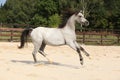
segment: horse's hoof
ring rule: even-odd
[[[34,59],[34,63],[37,63],[36,59],[35,61]]]
[[[88,58],[91,60],[92,58],[89,56]]]
[[[85,55],[89,57],[90,55],[91,54],[87,54]]]
[[[53,61],[46,57],[49,63],[52,64],[53,62]]]
[[[80,59],[80,64],[83,65],[83,59]]]
[[[83,61],[80,61],[80,64],[83,65]]]

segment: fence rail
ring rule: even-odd
[[[20,28],[0,28],[0,41],[19,41],[20,39],[21,32],[24,30]]]
[[[107,45],[120,44],[120,30],[85,30],[81,32],[80,31],[76,31],[77,37],[77,41],[81,43],[88,44],[92,44]],[[0,28],[0,41],[20,41],[20,37],[21,33],[23,30],[24,29],[18,28]]]
[[[107,45],[120,44],[120,30],[87,30],[80,32],[76,31],[77,35],[77,41],[83,43],[88,44],[92,44]]]

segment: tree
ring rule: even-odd
[[[55,15],[50,16],[48,21],[49,25],[47,26],[52,27],[58,27],[61,21],[60,16],[57,14],[53,14]]]
[[[44,17],[39,15],[40,14],[35,14],[35,15],[32,19],[31,24],[33,25],[46,26],[47,25],[47,21],[45,17],[44,19]]]
[[[90,24],[87,28],[96,29],[100,28],[101,29],[120,29],[119,24],[120,26],[120,0],[84,0],[7,0],[5,4],[5,5],[2,6],[1,4],[0,9],[0,23],[11,23],[26,24],[30,24],[39,26],[39,25],[43,26],[52,27],[56,27],[63,21],[68,19],[70,13],[74,13],[72,12],[83,10],[83,12],[86,18],[89,20]],[[78,28],[77,26],[78,29],[81,28],[80,25],[77,24]]]
[[[57,8],[57,4],[53,1],[55,0],[37,0],[37,2],[35,6],[36,9],[35,14],[36,12],[38,17],[43,16],[41,17],[47,21],[43,21],[39,19],[41,18],[38,19],[42,22],[41,23],[40,25],[44,26],[42,25],[47,26],[49,26],[49,17],[50,17],[55,14],[58,13]],[[33,18],[33,20],[35,16],[36,17],[35,15]]]
[[[35,3],[34,0],[24,1],[26,0],[7,0],[4,6],[2,7],[4,11],[5,9],[6,13],[5,15],[7,20],[6,19],[6,23],[25,23],[23,24],[28,23],[29,23],[34,13],[34,7]],[[28,5],[31,4],[33,5]]]

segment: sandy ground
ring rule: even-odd
[[[33,49],[33,45],[31,43],[27,44],[29,45],[23,49],[19,49],[16,47],[20,44],[19,43],[7,42],[0,42],[0,80],[120,80],[120,46],[94,46],[82,45],[90,54],[92,59],[90,59],[87,57],[82,53],[82,54],[84,58],[84,66],[80,65],[79,60],[78,54],[73,50],[67,46],[63,46],[55,47],[48,46],[46,47],[45,52],[47,53],[47,57],[49,57],[53,62],[54,63],[49,63],[44,57],[39,54],[37,54],[38,63],[36,65],[33,61],[32,55],[31,53]]]

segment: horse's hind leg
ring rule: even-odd
[[[46,44],[43,42],[41,46],[42,47],[40,47],[38,52],[44,56],[45,57],[46,57],[46,53],[45,55],[44,51]]]
[[[43,42],[41,46],[42,47],[40,47],[38,52],[44,56],[51,64],[53,62],[48,58],[44,52],[44,51],[46,44]]]
[[[34,49],[32,53],[34,61],[35,62],[37,62],[36,55],[41,45],[37,44],[34,44]]]

